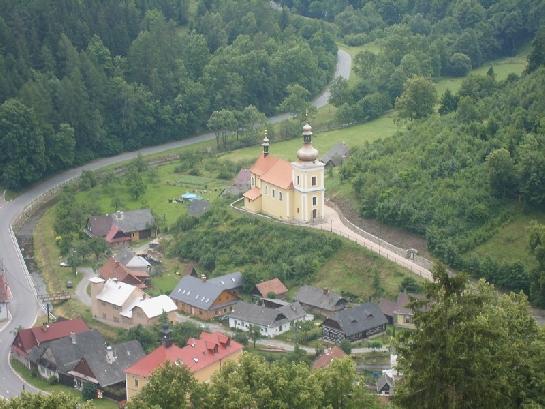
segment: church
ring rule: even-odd
[[[308,123],[303,126],[303,145],[297,152],[297,161],[290,162],[269,154],[270,142],[266,134],[262,144],[263,151],[251,168],[251,188],[243,194],[245,210],[255,213],[259,213],[283,220],[304,223],[310,223],[320,221],[324,218],[324,163],[318,160],[318,151],[312,145],[312,128]]]

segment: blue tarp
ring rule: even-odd
[[[192,201],[196,200],[200,200],[203,198],[198,195],[194,193],[186,192],[181,197],[182,199]]]

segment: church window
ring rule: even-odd
[[[272,197],[275,198],[275,193],[276,193],[274,188],[272,191]]]
[[[297,180],[296,184],[299,185],[300,185],[300,176],[297,176],[297,177],[296,181]]]
[[[279,200],[282,201],[282,192],[279,192]]]
[[[317,204],[317,197],[315,196],[313,196],[312,201],[313,206],[316,206]]]
[[[267,194],[267,185],[265,185],[265,194]]]
[[[255,184],[255,179],[253,176],[251,179],[251,186],[254,186]]]
[[[297,208],[297,214],[299,214],[299,208]]]
[[[314,176],[312,178],[312,186],[316,186],[317,184],[317,178],[318,177]]]

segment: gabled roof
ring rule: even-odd
[[[346,299],[338,294],[325,289],[322,289],[306,285],[303,285],[298,291],[295,297],[295,300],[307,305],[329,311],[335,311],[343,308],[346,304]]]
[[[280,159],[270,154],[265,156],[262,152],[256,161],[250,169],[250,172],[260,177],[270,170],[275,163]]]
[[[155,223],[155,220],[150,209],[137,209],[139,210],[123,211],[119,211],[112,214],[112,219],[114,224],[119,227],[119,229],[125,233],[147,230],[153,227]]]
[[[349,149],[347,145],[343,143],[337,143],[325,154],[322,156],[321,160],[325,165],[330,161],[337,166],[341,164],[343,160],[347,157],[349,153]]]
[[[171,292],[170,297],[175,300],[206,310],[211,307],[222,292],[234,288],[233,285],[240,286],[236,276],[230,276],[232,275],[218,277],[210,280],[205,281],[189,275],[182,278],[178,283],[175,289]],[[223,279],[224,285],[221,284]]]
[[[88,221],[88,229],[91,234],[95,236],[101,237],[105,237],[110,230],[112,226],[113,221],[111,215],[103,215],[99,216],[91,216]]]
[[[127,265],[136,255],[136,253],[135,253],[128,248],[126,247],[122,247],[118,253],[113,256],[113,258],[124,266],[128,266]]]
[[[270,308],[241,301],[234,305],[233,311],[229,315],[230,318],[236,319],[253,324],[258,325],[272,327],[296,320],[304,319],[307,314],[303,309],[301,305],[297,302],[278,308]]]
[[[193,200],[189,205],[187,210],[189,215],[195,217],[199,217],[206,213],[209,209],[210,205],[209,201],[205,200]]]
[[[140,299],[136,301],[121,312],[121,316],[122,315],[126,316],[131,319],[134,308],[140,307],[148,319],[160,316],[163,312],[168,313],[176,310],[177,308],[174,302],[169,296],[165,295],[160,295],[155,297],[149,298],[142,300]]]
[[[277,278],[273,278],[273,279],[256,284],[256,287],[262,298],[263,297],[268,297],[269,294],[272,293],[278,296],[286,294],[288,291],[287,287]]]
[[[26,352],[30,351],[34,347],[40,344],[67,336],[72,332],[76,334],[89,331],[89,329],[85,322],[81,319],[76,319],[72,320],[64,320],[49,324],[45,324],[41,326],[37,326],[32,328],[19,330],[17,335],[21,342],[18,346]],[[17,338],[13,341],[17,343]]]
[[[231,273],[209,279],[208,282],[219,286],[224,289],[234,289],[242,286],[243,282],[242,272],[235,272]]]
[[[405,291],[398,294],[396,301],[393,301],[388,299],[382,298],[379,303],[379,307],[382,312],[386,315],[391,317],[395,314],[412,314],[411,310],[408,306],[410,302],[410,297],[419,297],[415,294],[408,295]]]
[[[108,279],[104,284],[104,286],[100,293],[96,297],[97,299],[117,306],[122,307],[133,294],[136,291],[138,291],[137,287],[123,282],[118,281],[114,279]]]
[[[383,325],[387,324],[387,320],[384,314],[380,310],[377,304],[371,303],[366,303],[351,308],[347,308],[341,311],[338,311],[332,318],[328,319],[324,322],[324,326],[329,321],[335,321],[346,336],[350,336]]]
[[[77,375],[78,364],[84,361],[86,363],[98,382],[100,386],[104,387],[120,383],[126,380],[124,370],[133,364],[138,360],[145,356],[145,354],[140,342],[134,340],[111,346],[109,350],[104,346],[85,352],[83,357],[74,367],[73,373]]]
[[[175,345],[168,346],[162,345],[157,348],[149,354],[138,361],[133,365],[125,370],[126,373],[145,377],[149,376],[157,369],[167,362],[179,365],[184,365],[193,373],[198,371],[226,358],[229,356],[242,350],[243,346],[224,335],[218,332],[212,333],[202,332],[199,339],[190,338],[185,347],[181,348]]]
[[[333,347],[326,349],[319,357],[315,359],[312,365],[312,369],[319,369],[328,367],[334,359],[339,359],[347,356],[345,352],[337,346],[333,346]]]
[[[253,187],[253,188],[247,191],[242,195],[246,198],[247,198],[252,201],[257,199],[257,198],[261,197],[261,189],[257,188],[258,187]]]
[[[292,182],[292,168],[291,163],[287,161],[282,159],[278,159],[270,168],[270,169],[261,176],[261,180],[284,189],[288,189],[293,186]]]

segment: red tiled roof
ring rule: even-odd
[[[316,369],[325,368],[329,366],[333,360],[345,357],[346,353],[336,346],[328,349],[315,360],[312,365],[312,369]]]
[[[268,294],[273,293],[276,295],[281,295],[286,294],[288,290],[286,286],[277,278],[273,278],[273,279],[256,284],[256,287],[262,297],[268,297]]]
[[[113,224],[108,232],[105,237],[105,241],[109,243],[119,242],[126,241],[131,241],[130,237],[126,236],[123,236],[116,238],[117,233],[121,231],[115,224]]]
[[[243,194],[244,197],[249,199],[250,200],[255,200],[261,196],[261,191],[259,188],[255,187],[251,189]]]
[[[18,343],[18,337],[20,341],[19,347],[26,352],[38,345],[45,342],[50,341],[69,336],[72,331],[77,334],[90,330],[82,319],[76,319],[74,320],[68,320],[60,321],[46,325],[38,326],[32,328],[19,330],[14,343]]]
[[[261,180],[284,189],[288,189],[292,187],[292,168],[291,163],[283,159],[279,159],[261,176]]]
[[[100,277],[106,280],[111,278],[115,278],[120,281],[125,282],[127,276],[131,276],[135,278],[136,281],[140,281],[140,279],[145,279],[149,277],[149,273],[146,271],[133,271],[126,267],[121,263],[117,261],[114,257],[110,257],[102,267],[100,268],[99,273]],[[131,283],[132,284],[134,280],[132,280]]]
[[[251,173],[255,174],[260,177],[268,171],[280,158],[270,155],[264,156],[263,152],[250,169]]]
[[[226,336],[218,332],[212,333],[202,332],[199,339],[190,338],[185,347],[181,348],[175,345],[167,347],[163,345],[157,348],[149,354],[139,360],[133,365],[125,370],[126,373],[145,377],[149,376],[157,369],[163,365],[168,361],[175,364],[180,363],[184,365],[193,373],[198,371],[243,349],[243,345],[231,340]]]

